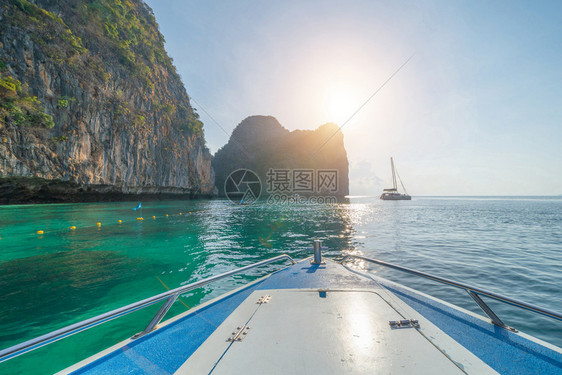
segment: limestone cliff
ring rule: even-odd
[[[211,157],[205,145],[201,121],[191,106],[183,84],[164,48],[164,41],[151,9],[140,0],[0,0],[0,202],[39,201],[90,200],[94,194],[99,197],[124,194],[171,194],[208,195],[214,192],[214,173],[211,167]]]
[[[213,167],[216,173],[216,185],[220,195],[224,195],[225,181],[231,172],[241,168],[253,170],[260,177],[263,193],[313,195],[342,197],[349,194],[348,167],[347,156],[343,141],[343,135],[335,124],[326,124],[313,131],[307,130],[297,130],[290,132],[281,125],[273,116],[251,116],[242,121],[234,130],[228,143],[217,151],[213,159]],[[322,179],[318,171],[337,171],[336,189],[326,189],[321,187]]]

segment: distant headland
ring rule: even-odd
[[[342,134],[337,125],[329,123],[321,126],[315,130],[297,130],[290,132],[272,116],[251,116],[242,121],[234,130],[228,143],[215,153],[212,163],[216,176],[215,184],[221,197],[229,193],[229,175],[240,169],[253,171],[260,178],[262,194],[283,197],[301,196],[305,197],[320,196],[330,196],[343,197],[349,194],[348,162]]]

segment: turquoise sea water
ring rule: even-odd
[[[329,205],[311,204],[259,204],[239,206],[223,200],[152,202],[143,203],[143,221],[135,220],[139,213],[132,210],[138,202],[1,206],[0,214],[0,349],[175,287],[283,253],[299,259],[309,256],[312,239],[320,238],[328,248],[324,255],[338,259],[349,253],[362,254],[474,285],[558,311],[562,311],[562,197],[471,197],[449,198],[414,197],[412,201],[381,201],[375,198],[351,198],[349,203]],[[143,329],[159,306],[154,306],[1,364],[0,373],[21,374],[52,373],[126,338]],[[562,347],[562,323],[495,302],[489,303],[507,324]],[[479,309],[465,292],[402,273],[356,262],[355,266],[413,287],[478,313]],[[167,317],[180,313],[199,303],[281,267],[278,263],[204,287],[182,297]]]

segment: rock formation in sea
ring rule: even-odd
[[[202,126],[171,60],[164,49],[164,41],[151,9],[140,0],[0,0],[0,203],[23,201],[66,201],[120,199],[140,194],[167,195],[212,195],[215,190],[211,156],[205,145]]]
[[[349,194],[348,162],[343,140],[343,135],[335,124],[329,123],[321,126],[315,130],[296,130],[291,132],[284,128],[273,116],[251,116],[242,121],[234,130],[227,144],[217,151],[213,158],[213,168],[216,174],[215,183],[220,195],[225,195],[225,181],[231,173],[239,169],[250,169],[259,176],[264,194],[315,196],[331,196],[342,197]]]

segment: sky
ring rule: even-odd
[[[392,185],[389,159],[392,155],[407,192],[414,195],[562,195],[562,1],[333,1],[329,0],[237,1],[147,0],[166,40],[166,47],[205,126],[205,138],[212,153],[227,143],[233,129],[245,118],[252,115],[272,115],[287,129],[314,129],[328,121],[341,125],[350,166],[350,194],[376,196]],[[375,93],[372,99],[348,122],[349,117]]]

